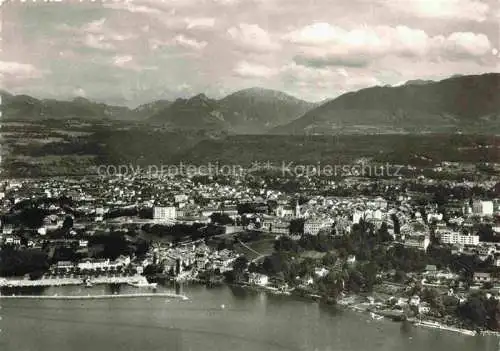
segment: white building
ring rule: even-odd
[[[478,200],[473,202],[472,210],[473,214],[484,216],[492,216],[494,211],[493,210],[493,201],[482,201]]]
[[[250,273],[249,278],[249,283],[252,284],[264,286],[268,284],[269,280],[268,276],[263,274],[255,273]]]
[[[310,219],[305,221],[304,226],[304,234],[316,235],[318,234],[320,230],[325,229],[332,226],[333,222],[334,221],[323,219]]]
[[[435,221],[439,222],[443,220],[443,214],[439,213],[428,213],[427,216],[427,222],[430,223],[430,222]]]
[[[176,219],[176,208],[172,206],[164,207],[157,207],[157,206],[153,208],[153,219],[158,220],[172,220]]]
[[[285,235],[289,234],[290,230],[289,228],[290,226],[290,222],[283,220],[264,219],[262,224],[262,228],[267,231],[271,233],[281,234]]]
[[[424,235],[420,235],[416,236],[407,236],[403,244],[405,247],[414,248],[426,251],[430,243],[430,240],[428,236]]]
[[[363,217],[364,219],[364,212],[360,211],[355,211],[353,214],[353,224],[359,224],[360,221]]]
[[[78,268],[81,270],[90,270],[105,269],[109,268],[110,264],[110,260],[108,259],[94,260],[87,259],[78,263]]]
[[[293,218],[295,214],[293,209],[289,208],[286,208],[282,206],[278,206],[280,207],[277,207],[276,212],[277,217],[284,218]]]
[[[440,232],[441,240],[441,242],[444,244],[471,245],[477,246],[479,243],[479,236],[477,235],[463,235],[457,232],[450,231]]]
[[[175,195],[174,198],[175,203],[183,203],[188,201],[188,196],[184,194],[177,194],[179,195]]]

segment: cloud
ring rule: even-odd
[[[101,33],[103,32],[105,21],[106,23],[106,18],[100,18],[102,19],[92,21],[84,25],[81,29],[83,32],[90,33]]]
[[[115,49],[115,47],[112,43],[108,42],[107,41],[105,36],[104,35],[100,35],[90,34],[90,33],[84,36],[83,42],[87,47],[95,49],[104,50],[111,50]]]
[[[183,47],[196,50],[200,50],[206,47],[208,43],[205,41],[198,41],[195,39],[189,38],[183,35],[179,35],[174,38],[174,42],[179,45]]]
[[[137,38],[138,34],[126,33],[122,30],[115,29],[107,18],[104,17],[78,26],[72,26],[65,23],[55,26],[56,30],[60,31],[59,35],[63,37],[71,34],[72,37],[70,42],[94,49],[108,51],[117,49],[116,44]]]
[[[288,0],[126,0],[104,2],[98,6],[83,6],[67,3],[48,11],[45,6],[31,6],[21,11],[13,4],[9,5],[12,15],[3,17],[3,61],[35,65],[10,67],[15,73],[5,73],[5,66],[0,71],[7,85],[30,90],[36,84],[39,93],[69,94],[77,84],[87,92],[88,97],[118,101],[128,98],[140,103],[161,96],[174,99],[180,95],[175,88],[187,82],[191,93],[225,91],[245,88],[259,80],[267,86],[309,99],[335,96],[340,92],[366,87],[375,84],[390,84],[411,79],[438,79],[458,73],[475,74],[499,70],[498,52],[492,53],[498,37],[498,8],[494,0],[351,0],[347,2],[322,0],[308,1]],[[170,73],[161,76],[154,69]],[[137,95],[123,93],[141,90]],[[159,93],[166,85],[169,91]],[[42,75],[43,79],[30,79]]]
[[[230,38],[238,47],[248,51],[261,52],[275,51],[275,50],[279,49],[279,44],[273,41],[270,36],[269,33],[256,24],[241,23],[237,26],[233,26],[227,30],[227,33]]]
[[[266,66],[259,64],[254,63],[250,63],[246,61],[240,61],[237,65],[233,70],[235,74],[241,77],[250,78],[268,78],[276,74],[276,71]]]
[[[491,52],[492,48],[491,44],[487,36],[483,34],[477,34],[469,32],[456,32],[451,34],[447,38],[439,37],[434,39],[435,45],[442,47],[444,51],[452,55],[456,55],[458,57],[479,57],[488,53]]]
[[[295,46],[295,51],[299,51],[294,58],[296,63],[313,67],[330,66],[363,67],[369,66],[374,61],[390,56],[451,60],[476,59],[491,51],[491,45],[487,35],[468,32],[458,32],[452,33],[448,36],[429,36],[425,31],[404,26],[391,27],[387,26],[362,27],[348,30],[325,23],[315,23],[290,32],[282,38]]]
[[[113,64],[119,67],[123,67],[124,66],[128,63],[132,61],[133,59],[131,55],[125,55],[123,56],[115,56],[113,59]]]
[[[187,25],[187,29],[198,28],[212,28],[215,24],[215,18],[211,17],[208,17],[190,18],[189,17],[184,19]]]
[[[30,64],[8,61],[0,61],[0,76],[11,76],[21,78],[40,78],[43,73],[34,66]]]
[[[393,0],[378,0],[384,5],[397,12],[410,14],[421,18],[444,19],[455,19],[481,22],[486,20],[489,10],[489,5],[483,1],[479,0]]]
[[[369,61],[367,57],[360,56],[336,55],[331,55],[325,54],[321,55],[316,55],[298,54],[293,58],[296,63],[306,66],[315,67],[333,66],[356,67],[361,68],[369,65]]]
[[[122,10],[127,11],[133,13],[145,14],[154,15],[162,15],[164,12],[158,8],[155,7],[153,3],[145,1],[139,2],[141,1],[133,1],[135,2],[127,1],[122,1],[118,2],[104,3],[103,5],[104,7],[116,10]]]
[[[326,98],[332,98],[350,90],[364,88],[376,85],[381,85],[380,81],[370,73],[358,74],[350,74],[347,69],[339,68],[335,69],[328,67],[314,68],[300,65],[293,62],[283,66],[280,70],[280,78],[284,83],[286,87],[297,88],[303,97],[310,100],[322,100]]]
[[[132,55],[126,55],[128,54],[124,55],[117,55],[111,58],[109,61],[113,66],[118,68],[135,71],[142,72],[150,70],[156,70],[159,68],[155,66],[151,66],[141,65],[137,63]]]
[[[77,97],[86,97],[87,95],[87,93],[83,88],[79,87],[73,90],[72,94]]]

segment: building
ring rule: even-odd
[[[476,283],[487,283],[492,281],[492,278],[490,273],[475,272],[473,277],[473,281]]]
[[[268,284],[269,280],[268,276],[263,274],[255,273],[250,273],[249,276],[249,283],[252,284],[264,286]]]
[[[109,268],[110,264],[110,260],[108,259],[103,259],[95,260],[87,259],[78,263],[77,267],[81,270],[95,270],[99,269],[103,270]]]
[[[410,236],[406,237],[403,243],[405,247],[413,248],[426,251],[430,243],[430,240],[428,236],[424,235],[420,235],[418,236]]]
[[[305,221],[304,226],[304,234],[314,235],[318,234],[320,230],[325,229],[332,226],[333,222],[331,220],[319,219],[309,219]]]
[[[464,235],[460,234],[457,232],[450,231],[440,232],[441,242],[444,244],[468,245],[472,245],[477,246],[479,243],[479,236],[477,235]]]
[[[285,235],[289,234],[290,228],[289,230],[290,224],[291,223],[285,220],[277,219],[268,218],[270,219],[263,218],[262,227],[265,231],[272,233],[280,234]]]
[[[280,207],[277,207],[276,212],[277,217],[284,218],[293,218],[294,216],[294,210],[290,208],[286,208],[282,206],[278,206]]]
[[[492,216],[494,212],[493,207],[493,201],[482,201],[478,200],[473,202],[472,209],[472,213],[476,215],[485,216]]]
[[[175,203],[183,203],[188,201],[188,196],[184,194],[177,194],[179,195],[175,195],[174,198]]]
[[[72,262],[68,261],[58,261],[56,265],[56,269],[59,271],[65,271],[67,272],[74,268],[74,264]]]
[[[175,220],[176,218],[176,208],[172,206],[164,207],[159,207],[155,206],[153,209],[153,219],[162,221],[167,220]]]

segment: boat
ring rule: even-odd
[[[371,311],[370,315],[372,319],[376,320],[380,320],[384,318],[384,316],[376,314],[372,312]]]
[[[84,286],[87,288],[93,287],[93,285],[91,281],[89,280],[91,279],[87,279],[85,280],[84,281]]]
[[[157,287],[157,283],[150,283],[145,279],[141,280],[132,282],[128,282],[128,285],[139,288],[142,287],[149,288],[153,288],[153,289]]]

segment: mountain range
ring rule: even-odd
[[[12,95],[2,90],[2,117],[8,120],[66,119],[74,118],[92,120],[124,120],[161,126],[174,130],[217,130],[235,134],[364,134],[430,132],[479,132],[496,133],[500,131],[500,73],[491,73],[480,75],[456,76],[440,81],[414,80],[398,86],[376,86],[345,94],[316,104],[304,101],[278,91],[259,88],[252,88],[239,91],[220,99],[212,99],[201,93],[189,99],[161,100],[142,105],[134,109],[97,103],[84,98],[76,98],[70,101],[61,101],[50,99],[38,99],[25,95]]]
[[[298,119],[273,129],[273,134],[298,134],[375,133],[477,131],[500,130],[500,74],[492,73],[480,75],[458,76],[437,82],[429,81],[411,81],[401,86],[393,87],[388,86],[382,87],[378,86],[344,94],[309,111]]]

